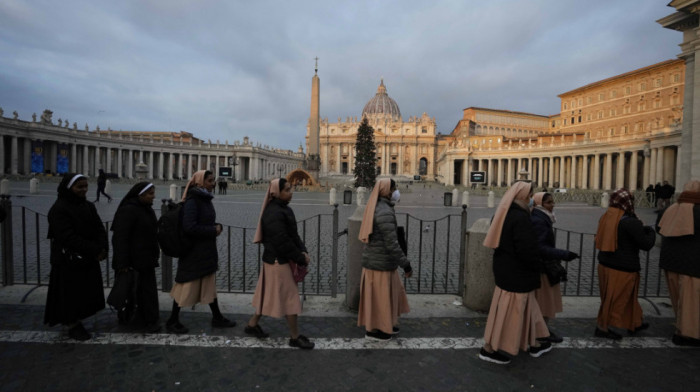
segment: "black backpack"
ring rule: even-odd
[[[184,234],[182,227],[182,219],[184,202],[175,203],[169,200],[167,210],[158,220],[157,240],[162,251],[165,255],[178,258],[186,254],[191,248],[191,242]]]

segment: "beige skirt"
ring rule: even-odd
[[[676,328],[681,336],[700,339],[700,278],[669,271],[665,271],[670,295],[673,308],[676,315]]]
[[[170,293],[171,298],[182,308],[192,306],[198,303],[205,304],[211,304],[217,297],[215,272],[199,279],[183,283],[175,283]]]
[[[541,274],[541,286],[534,291],[535,297],[541,310],[543,317],[551,319],[555,318],[556,313],[562,312],[563,310],[561,289],[559,283],[553,286],[551,286],[546,274]]]
[[[360,289],[360,299],[357,326],[365,326],[366,331],[379,330],[386,333],[392,333],[393,327],[398,325],[398,321],[400,314],[408,313],[410,310],[405,290],[403,285],[399,276],[398,270],[388,271],[379,271],[362,268],[362,273]]]
[[[642,309],[638,301],[638,293],[640,281],[640,274],[637,272],[628,272],[612,269],[600,264],[598,266],[599,284],[601,303],[597,319],[598,327],[606,331],[609,326],[633,331],[643,323],[643,316]]]
[[[517,355],[519,350],[527,350],[528,346],[537,346],[537,338],[549,336],[548,328],[543,318],[533,291],[526,293],[518,293],[506,291],[496,286],[488,316],[484,337],[485,343],[493,350],[501,350],[513,355]]]
[[[252,302],[256,315],[263,315],[276,318],[280,318],[290,315],[296,315],[301,313],[302,308],[297,285],[294,281],[291,269],[288,264],[270,264],[263,262],[263,267],[261,271]]]

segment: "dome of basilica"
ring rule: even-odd
[[[362,112],[362,117],[366,116],[371,119],[386,118],[395,121],[401,120],[401,114],[397,103],[391,98],[388,95],[382,79],[375,95],[365,106]]]

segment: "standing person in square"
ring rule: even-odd
[[[264,249],[262,258],[263,264],[252,302],[255,312],[244,329],[245,333],[262,339],[269,336],[258,324],[263,315],[276,318],[286,318],[290,333],[289,346],[304,349],[313,349],[315,345],[306,336],[299,333],[298,316],[302,310],[297,284],[294,280],[290,263],[292,261],[301,266],[308,266],[310,258],[304,244],[298,234],[296,219],[293,211],[288,205],[293,195],[291,184],[284,178],[271,180],[264,199],[258,224],[253,243],[263,243]]]
[[[552,349],[552,343],[538,339],[548,337],[549,333],[535,296],[535,290],[540,287],[540,272],[541,262],[537,239],[531,222],[529,203],[532,193],[532,183],[517,180],[503,196],[497,208],[483,245],[495,250],[493,256],[493,271],[496,284],[487,320],[484,336],[485,343],[479,354],[479,359],[498,364],[507,364],[511,362],[510,358],[498,351],[503,351],[514,356],[521,350],[528,350],[532,357],[538,357]]]
[[[404,276],[411,278],[412,268],[398,241],[397,224],[392,197],[395,193],[396,187],[395,181],[387,178],[377,181],[367,202],[358,238],[366,244],[362,254],[362,274],[360,288],[360,299],[357,326],[366,326],[365,338],[384,341],[391,339],[392,335],[399,332],[398,323],[400,315],[410,311],[405,291],[398,272],[400,266],[404,271]]]
[[[642,309],[638,301],[641,265],[639,255],[640,250],[649,251],[655,244],[655,232],[652,227],[643,225],[636,215],[634,209],[634,196],[626,189],[622,188],[617,190],[611,195],[608,209],[600,218],[594,244],[598,250],[598,273],[601,302],[597,318],[597,325],[593,336],[618,340],[622,339],[621,331],[628,330],[631,335],[647,328],[649,324],[643,321]],[[620,329],[616,332],[613,328]]]
[[[70,338],[81,341],[90,339],[91,335],[82,325],[81,320],[93,315],[105,307],[105,303],[100,262],[107,257],[108,245],[107,233],[94,205],[86,199],[88,188],[87,178],[80,174],[66,173],[58,187],[58,197],[48,213],[48,237],[51,241],[51,252],[50,257],[51,267],[44,319],[44,323],[50,325],[63,324],[69,328],[68,333]]]
[[[146,332],[153,333],[160,331],[158,290],[155,270],[158,265],[160,251],[157,240],[157,218],[152,206],[155,195],[155,186],[148,182],[139,182],[132,187],[121,201],[115,215],[111,230],[113,231],[112,242],[113,248],[112,267],[115,271],[115,275],[133,270],[137,272],[136,292],[127,311],[118,311],[118,317],[121,324],[128,324],[135,309]]]
[[[700,180],[690,180],[685,186],[676,203],[672,204],[664,213],[658,225],[662,240],[660,259],[660,266],[665,272],[671,300],[676,317],[676,330],[672,338],[673,344],[700,347],[700,257],[700,195]]]
[[[539,192],[533,195],[534,207],[531,213],[531,220],[538,242],[542,264],[540,276],[540,287],[535,290],[535,296],[546,324],[557,315],[555,314],[563,311],[562,298],[560,283],[566,270],[561,267],[561,260],[570,261],[578,257],[576,253],[566,250],[556,248],[553,225],[557,221],[554,212],[554,199],[551,193]],[[548,324],[549,337],[543,338],[552,343],[561,343],[564,339],[553,332]]]
[[[96,198],[95,202],[99,202],[100,197],[100,193],[101,194],[108,198],[108,202],[112,202],[112,197],[105,192],[107,179],[106,174],[103,170],[104,169],[99,169],[99,172],[97,182],[97,187]]]
[[[166,329],[171,333],[182,334],[190,331],[179,320],[180,308],[193,306],[198,303],[209,304],[213,317],[211,323],[213,328],[227,328],[234,327],[236,323],[225,318],[219,309],[216,288],[216,272],[218,268],[218,259],[217,238],[223,230],[222,224],[216,223],[216,212],[212,202],[215,185],[215,178],[211,171],[199,170],[193,174],[186,187],[182,199],[185,203],[183,207],[182,226],[185,236],[192,242],[192,246],[184,255],[179,258],[175,284],[170,293],[173,300],[172,314],[166,324]]]

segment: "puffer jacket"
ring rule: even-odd
[[[410,264],[399,244],[397,234],[397,223],[394,208],[394,203],[388,199],[380,197],[377,202],[374,215],[373,229],[372,233],[369,237],[369,241],[365,246],[362,255],[362,266],[370,270],[387,271],[391,271],[400,267],[410,270]]]
[[[216,213],[212,201],[213,195],[205,190],[198,188],[192,188],[188,192],[183,209],[182,223],[184,234],[190,239],[192,246],[186,254],[179,258],[175,282],[184,283],[212,274],[218,270],[218,255],[216,229]]]
[[[613,252],[607,252],[601,251],[597,254],[599,263],[609,268],[621,271],[630,272],[637,272],[641,269],[639,253],[640,250],[648,251],[654,246],[655,240],[655,232],[653,228],[648,226],[643,226],[642,222],[634,216],[624,215],[620,221],[618,227],[618,234],[617,249]]]
[[[302,265],[306,264],[304,253],[307,249],[298,234],[296,219],[292,209],[289,207],[287,202],[274,198],[270,202],[265,209],[262,216],[263,242],[264,248],[262,260],[269,264],[274,264],[275,260],[280,264],[286,264],[290,259],[296,263]]]
[[[542,260],[541,272],[546,272],[545,264],[549,262],[559,262],[568,255],[568,250],[558,249],[555,246],[555,240],[552,221],[546,213],[537,209],[533,209],[531,215],[531,220],[533,228],[538,240],[539,249]]]
[[[507,213],[504,221],[498,248],[495,249],[493,257],[493,269],[496,286],[506,291],[521,293],[532,291],[540,287],[540,273],[541,261],[537,239],[530,218],[530,213],[515,203],[512,203]]]

